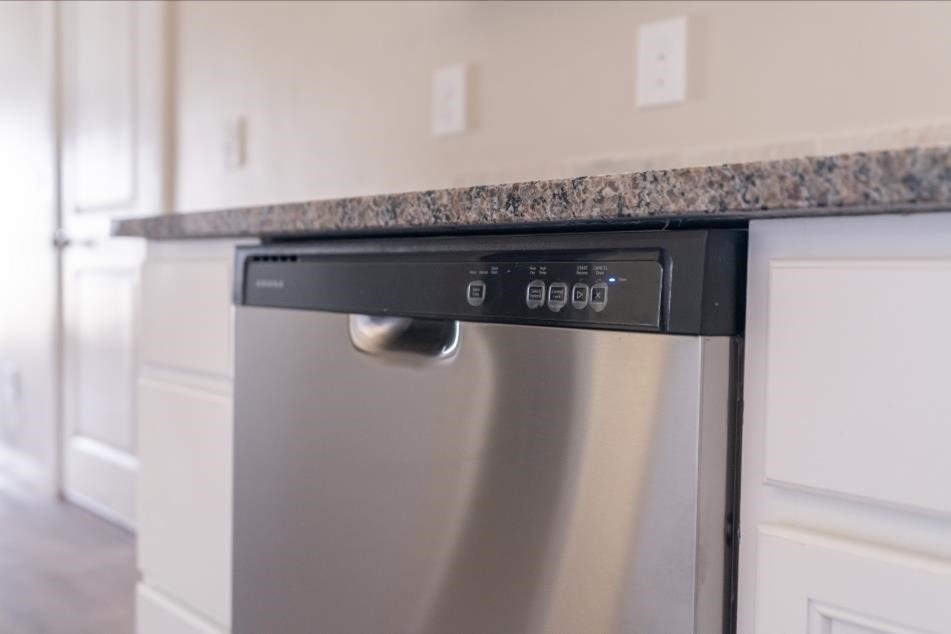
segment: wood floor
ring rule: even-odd
[[[131,534],[79,508],[39,493],[30,493],[0,474],[0,634],[132,634],[134,627],[134,588],[137,577],[134,559],[134,539]]]

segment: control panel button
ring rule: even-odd
[[[558,312],[567,304],[567,284],[560,282],[550,284],[548,295],[548,308],[554,312]]]
[[[536,309],[543,305],[545,301],[545,283],[541,280],[537,279],[532,281],[527,285],[526,294],[526,304],[529,309]]]
[[[582,283],[575,283],[572,288],[571,302],[573,307],[576,309],[583,309],[588,305],[589,295],[589,285]]]
[[[470,305],[475,307],[483,304],[486,292],[486,286],[484,281],[480,280],[476,280],[469,283],[467,289],[467,300]]]
[[[606,283],[599,283],[591,287],[590,292],[590,307],[597,312],[603,311],[607,304],[608,298],[608,287]]]

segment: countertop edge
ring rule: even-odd
[[[261,237],[296,239],[354,236],[608,228],[667,228],[735,223],[764,218],[920,213],[951,210],[951,147],[941,146],[750,163],[461,188],[292,203],[192,213],[178,213],[113,221],[112,233],[116,236],[166,240]]]

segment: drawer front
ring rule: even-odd
[[[781,259],[770,261],[766,390],[766,480],[775,483],[951,516],[951,459],[951,390],[947,389],[951,366],[951,259],[817,260]]]
[[[189,260],[170,260],[148,260],[143,268],[143,315],[142,362],[147,364],[226,377],[232,376],[232,342],[231,265],[227,259]]]
[[[139,565],[145,581],[225,627],[230,624],[231,607],[232,437],[232,410],[230,394],[218,394],[143,376],[139,383],[139,414],[141,441],[139,489],[139,532],[138,547]]]

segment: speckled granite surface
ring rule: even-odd
[[[284,204],[116,221],[113,228],[114,235],[166,239],[257,236],[318,236],[339,233],[381,233],[408,230],[437,230],[464,227],[479,228],[595,222],[625,224],[655,220],[745,218],[951,210],[951,147],[908,149],[706,167],[428,191]]]

